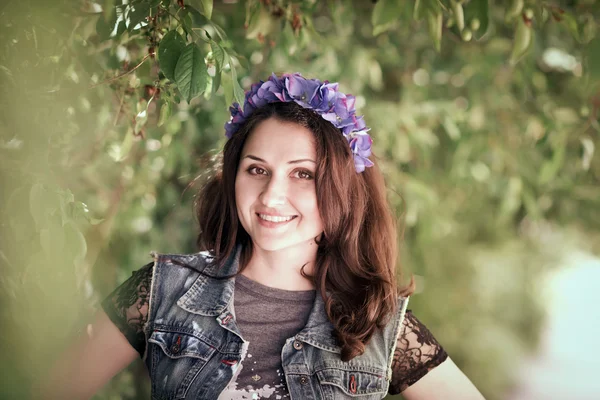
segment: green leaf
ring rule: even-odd
[[[217,71],[219,72],[215,72],[215,75],[212,80],[212,94],[216,93],[219,88],[221,84],[222,71]]]
[[[533,33],[532,28],[525,23],[522,18],[517,18],[517,26],[514,39],[512,52],[509,60],[511,65],[515,65],[522,57],[527,52],[531,45]]]
[[[192,98],[196,97],[203,93],[206,88],[208,79],[207,68],[200,50],[196,45],[192,43],[186,46],[181,55],[177,63],[175,70],[175,80],[181,93],[189,104]]]
[[[245,94],[237,79],[237,74],[235,69],[232,65],[231,72],[232,70],[233,97],[236,102],[241,105],[244,104]]]
[[[111,21],[116,14],[116,0],[105,0],[102,6],[103,10],[103,16],[106,22],[107,21]]]
[[[586,46],[586,61],[587,71],[591,77],[594,81],[600,80],[600,36],[598,36]]]
[[[122,20],[118,23],[117,27],[116,36],[120,36],[122,34],[127,30],[126,26],[125,21]]]
[[[450,6],[451,6],[455,22],[458,30],[461,31],[465,28],[465,20],[464,9],[463,5],[456,0],[450,0]]]
[[[437,52],[441,52],[441,45],[443,22],[441,9],[436,12],[428,11],[426,15],[429,31],[430,36],[434,42],[434,46]]]
[[[130,31],[134,29],[139,24],[144,21],[149,14],[150,4],[146,3],[136,3],[132,5],[133,10],[130,9],[128,16],[128,22],[127,29]]]
[[[437,13],[438,11],[441,12],[441,7],[439,3],[435,0],[416,0],[413,13],[413,18],[416,20],[420,20],[426,17],[429,12]]]
[[[506,8],[505,15],[505,22],[509,22],[518,17],[521,15],[524,5],[524,0],[512,0],[510,5]]]
[[[400,5],[397,0],[380,0],[376,3],[371,16],[371,20],[373,27],[373,35],[376,36],[388,30],[393,27],[398,19],[399,9]]]
[[[225,57],[225,53],[223,48],[217,43],[213,41],[211,41],[211,45],[212,53],[214,59],[216,63],[216,73],[219,74],[222,69],[224,65]]]
[[[162,126],[169,118],[171,116],[172,110],[172,105],[170,101],[166,100],[161,107],[160,114],[160,118],[158,124],[158,126]]]
[[[582,38],[580,33],[580,26],[575,16],[567,11],[563,11],[557,18],[561,18],[558,23],[562,26],[565,27],[578,42],[582,42]]]
[[[221,83],[223,87],[224,91],[225,102],[225,106],[228,107],[233,103],[233,86],[231,76],[228,74],[222,74],[221,79]]]
[[[210,22],[206,16],[198,10],[195,8],[189,5],[185,5],[183,10],[186,14],[190,16],[192,24],[190,28],[194,26],[201,26],[206,24],[210,24]]]
[[[103,15],[100,15],[96,24],[96,31],[99,37],[103,41],[108,40],[115,27],[117,19],[117,15],[114,11],[111,15],[109,20],[106,20]]]
[[[195,1],[199,1],[200,8],[200,12],[209,19],[211,19],[212,15],[213,7],[213,0],[197,0]]]
[[[489,0],[472,0],[464,5],[464,9],[466,26],[470,27],[470,28],[473,33],[473,37],[478,40],[487,33],[489,25]]]
[[[278,25],[278,23],[271,14],[266,8],[261,6],[259,10],[253,14],[248,25],[246,32],[246,39],[257,39],[269,35]]]
[[[160,69],[166,77],[172,81],[175,81],[175,69],[180,56],[186,45],[184,39],[174,30],[168,32],[159,43],[158,54]]]

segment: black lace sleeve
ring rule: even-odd
[[[146,339],[143,330],[144,325],[147,321],[151,282],[152,281],[153,263],[152,262],[132,273],[131,277],[118,287],[106,298],[102,302],[102,307],[113,323],[114,323],[140,355],[143,356],[146,346]]]
[[[424,376],[431,370],[446,360],[448,356],[444,349],[436,340],[428,329],[408,310],[405,315],[392,362],[392,380],[390,384],[389,394],[399,394]]]

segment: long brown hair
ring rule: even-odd
[[[257,125],[270,118],[298,124],[313,132],[316,144],[317,162],[315,181],[318,206],[322,218],[324,231],[318,245],[314,274],[310,277],[324,300],[327,314],[335,329],[335,333],[342,348],[341,360],[347,361],[364,352],[365,346],[377,328],[383,328],[397,308],[397,295],[411,295],[413,283],[399,292],[396,281],[397,235],[395,220],[387,201],[385,182],[377,164],[361,173],[356,173],[350,147],[340,131],[319,115],[292,102],[269,104],[255,111],[225,145],[221,165],[198,193],[195,204],[200,230],[197,242],[200,248],[214,253],[215,263],[222,265],[239,243],[243,246],[239,271],[243,270],[252,255],[251,239],[238,220],[235,199],[235,178],[244,144]]]

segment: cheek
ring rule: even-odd
[[[303,190],[299,190],[294,196],[297,206],[304,215],[312,219],[318,219],[320,222],[320,215],[318,207],[317,197],[316,192],[314,187],[310,188],[304,188]]]
[[[242,177],[235,180],[235,192],[236,204],[239,211],[241,207],[242,212],[246,211],[245,209],[255,201],[256,197],[256,185],[253,185],[251,181],[247,180]]]

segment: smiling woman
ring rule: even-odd
[[[338,91],[337,85],[292,75],[274,76],[251,87],[244,105],[232,106],[232,120],[225,127],[229,139],[224,147],[222,163],[197,196],[198,242],[201,252],[189,255],[160,255],[106,298],[93,331],[56,370],[49,398],[85,398],[139,353],[149,369],[154,399],[342,399],[347,398],[376,399],[402,392],[407,399],[481,399],[481,395],[455,365],[424,325],[406,308],[413,284],[398,289],[396,226],[386,198],[386,188],[381,172],[371,158],[371,139],[362,117],[355,116],[354,98]],[[70,391],[66,383],[74,379],[83,385]]]

